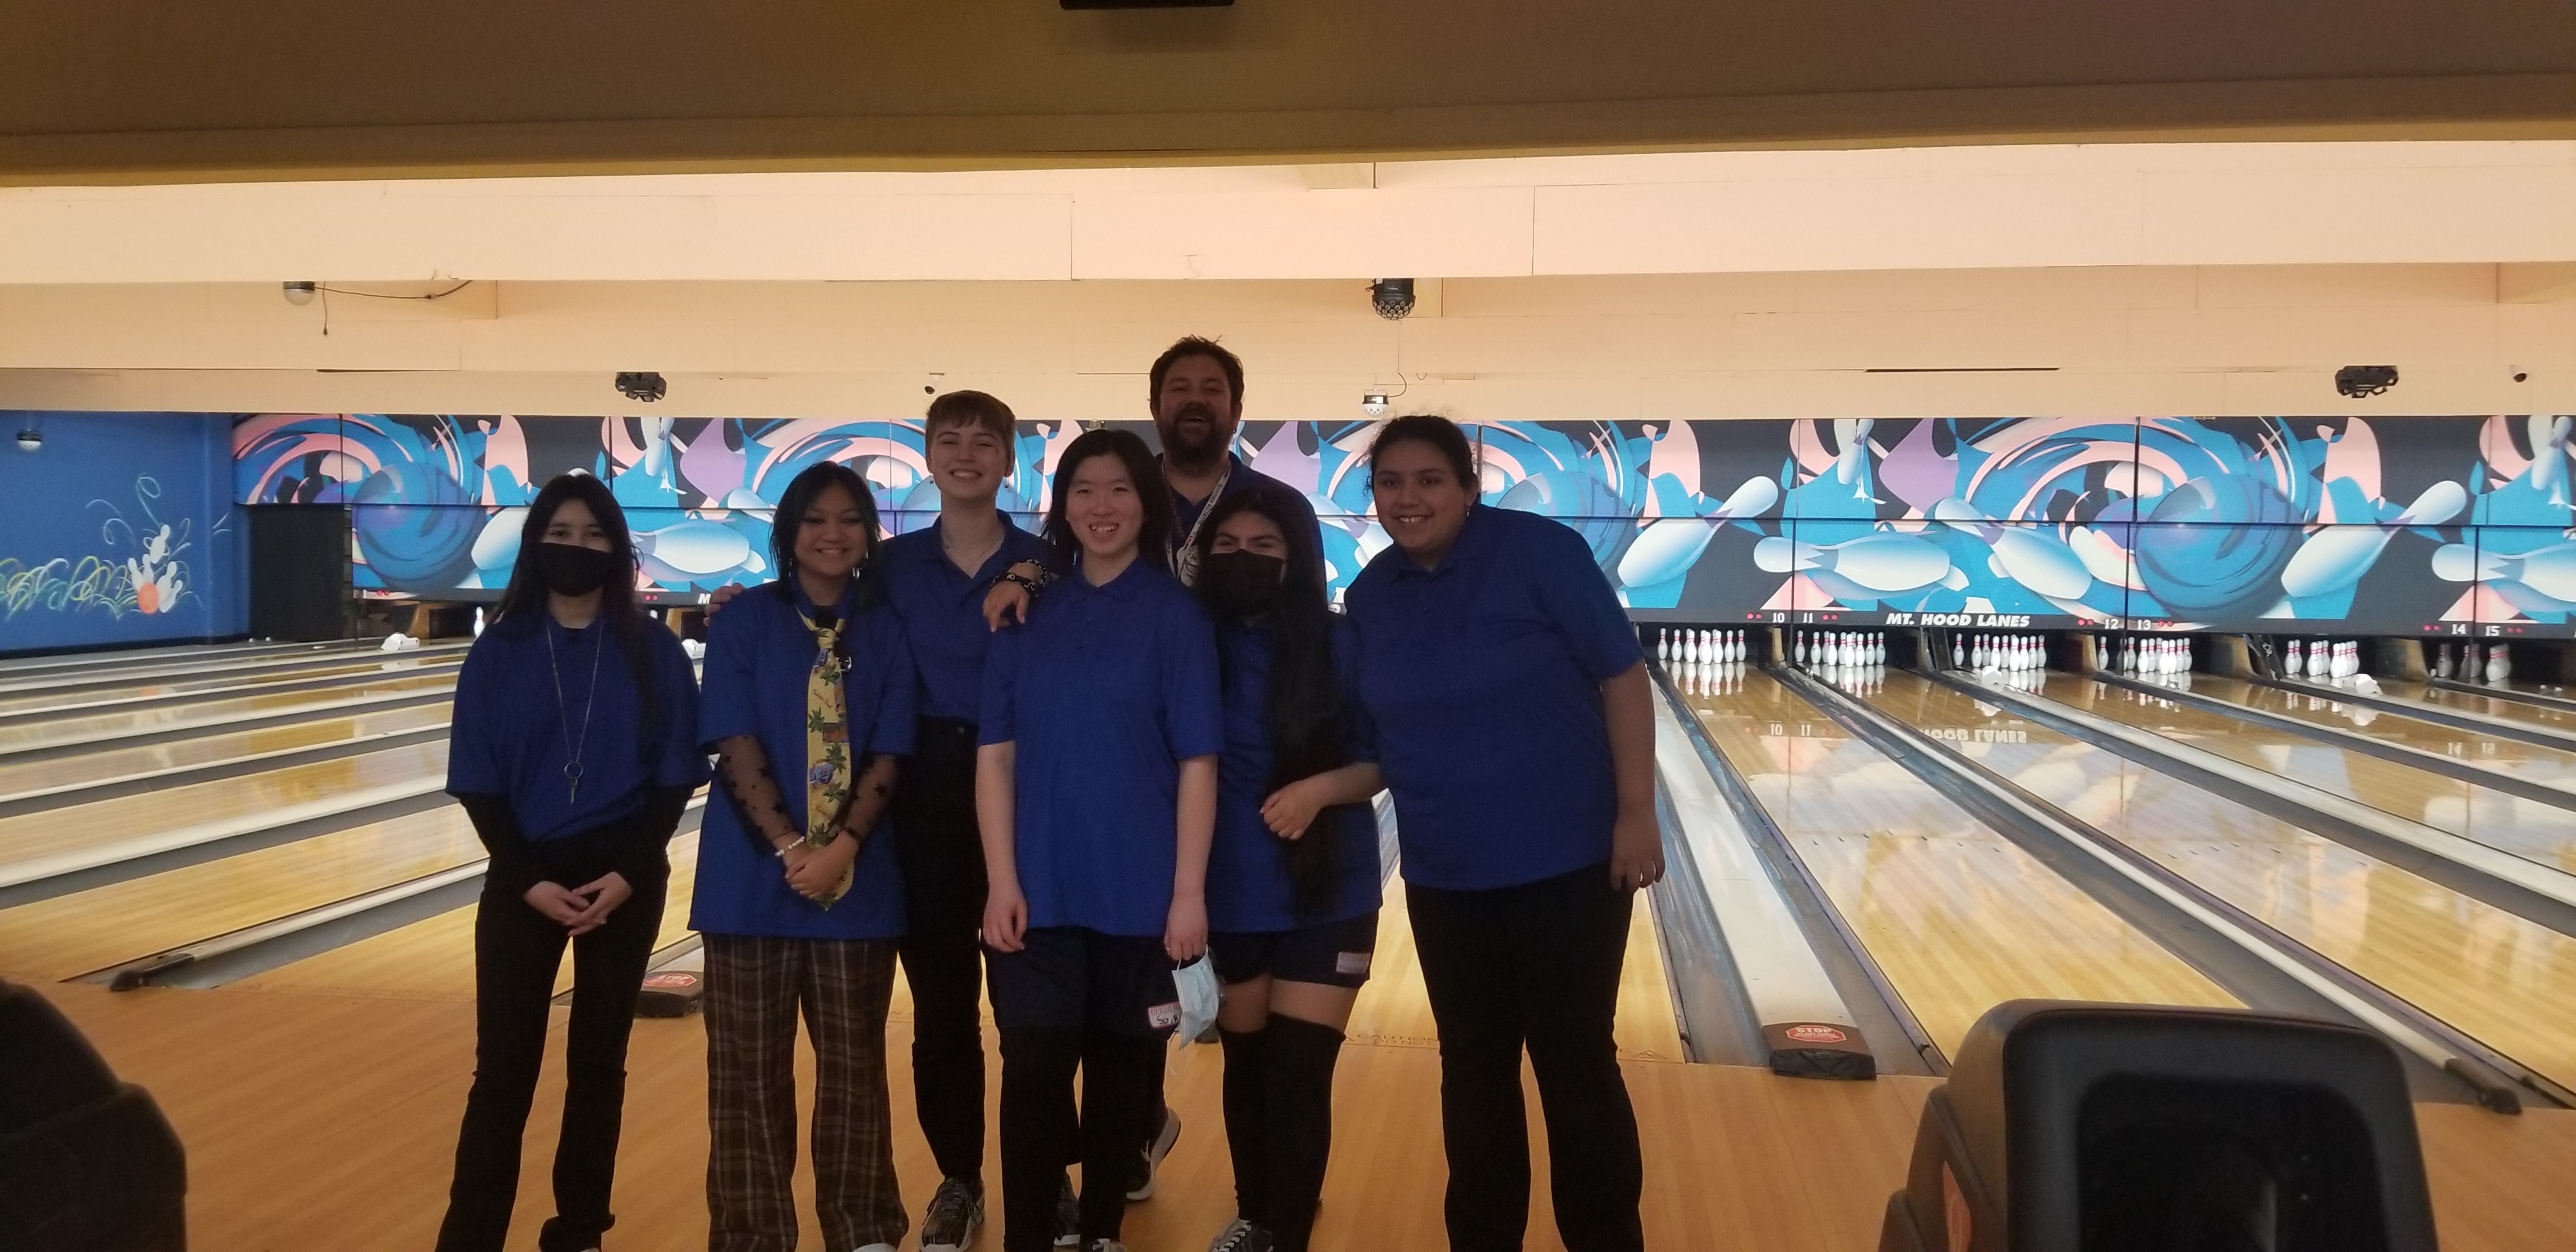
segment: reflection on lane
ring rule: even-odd
[[[2076,675],[2051,674],[2044,694],[2059,702],[2217,754],[2247,766],[2283,776],[2554,869],[2576,873],[2576,810],[2478,785],[2154,695]],[[2193,689],[2222,697],[2247,685],[2226,680],[2201,680]],[[2383,716],[2369,723],[2372,735],[2399,722],[2422,727],[2408,719]],[[2495,741],[2463,734],[2460,739],[2495,748]]]
[[[2194,675],[2194,692],[2321,727],[2360,733],[2454,759],[2467,766],[2542,785],[2566,788],[2576,798],[2576,753],[2473,732],[2393,713],[2377,706],[2290,691],[2229,678]]]
[[[1938,1046],[1951,1052],[1977,1017],[2002,1000],[2027,997],[2232,1006],[2231,996],[2113,913],[1757,670],[1736,683],[1693,692],[1686,700],[1718,749],[1739,772]]]
[[[2434,686],[2422,683],[2386,680],[2382,687],[2387,694],[2453,712],[2483,716],[2526,724],[2540,729],[2576,736],[2576,711],[2520,700]],[[2563,689],[2547,693],[2564,698],[2569,695]]]
[[[2045,727],[2011,712],[1909,674],[1891,675],[1885,692],[1870,701],[1888,714],[1932,733],[1959,738],[1962,751],[2274,928],[2561,1084],[2576,1077],[2576,940]]]

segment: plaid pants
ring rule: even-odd
[[[893,941],[836,941],[706,934],[704,940],[711,1147],[707,1180],[711,1252],[794,1252],[799,1237],[791,1187],[796,1154],[795,1037],[800,1008],[818,1060],[812,1137],[817,1213],[827,1249],[901,1242],[909,1224],[897,1189],[883,1045],[897,949]]]

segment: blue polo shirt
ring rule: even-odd
[[[1270,708],[1275,633],[1268,622],[1220,621],[1216,633],[1223,666],[1225,745],[1220,761],[1219,808],[1206,888],[1211,930],[1233,933],[1276,932],[1349,919],[1380,907],[1381,877],[1375,816],[1366,804],[1336,807],[1321,814],[1303,838],[1331,840],[1335,879],[1332,891],[1314,913],[1298,914],[1286,856],[1289,845],[1268,827],[1259,810],[1272,792],[1269,782],[1273,761]],[[1346,711],[1344,731],[1348,762],[1375,761],[1378,755],[1357,688],[1358,642],[1348,620],[1334,617],[1332,647]]]
[[[1140,559],[1106,584],[1094,587],[1077,570],[1037,598],[1027,623],[998,632],[987,661],[979,734],[982,744],[1016,743],[1015,855],[1032,927],[1078,926],[1114,935],[1160,936],[1166,927],[1177,854],[1177,780],[1180,761],[1219,753],[1224,745],[1217,659],[1211,626],[1196,599],[1166,572]]]
[[[788,817],[800,832],[806,828],[806,691],[817,646],[801,615],[815,611],[798,590],[793,601],[780,597],[775,582],[740,595],[709,623],[698,736],[710,753],[723,738],[756,736],[780,785]],[[881,816],[855,864],[851,890],[828,910],[795,893],[786,883],[783,863],[746,826],[719,785],[703,819],[690,924],[697,931],[732,935],[849,940],[895,938],[905,933],[903,892],[890,825]],[[838,606],[852,662],[843,681],[854,773],[870,754],[907,755],[914,749],[915,669],[896,613],[882,601],[853,611],[851,595]]]
[[[1003,542],[973,575],[962,572],[943,554],[940,524],[885,541],[875,561],[888,599],[900,619],[919,674],[917,709],[919,716],[973,723],[980,715],[983,669],[993,636],[982,614],[983,599],[994,577],[1022,560],[1044,563],[1050,550],[1041,537],[1019,528],[1005,514]]]
[[[705,755],[697,748],[698,689],[691,662],[670,630],[646,618],[638,623],[651,677],[651,703],[648,709],[623,649],[601,617],[579,630],[567,630],[540,608],[535,630],[498,622],[474,642],[460,670],[453,708],[446,789],[452,793],[506,795],[527,839],[542,842],[585,832],[640,811],[653,787],[695,787],[708,777]],[[575,796],[563,771],[575,746],[579,751],[582,778]]]
[[[1221,491],[1213,493],[1209,500],[1193,503],[1174,491],[1173,498],[1175,522],[1169,539],[1176,550],[1184,543],[1192,527],[1203,511],[1215,502],[1239,494],[1257,484],[1267,484],[1277,489],[1295,502],[1310,531],[1319,534],[1321,530],[1311,503],[1304,494],[1275,478],[1251,469],[1239,457],[1229,452],[1230,469]]]
[[[1395,804],[1404,878],[1434,889],[1479,890],[1529,883],[1609,859],[1617,800],[1599,684],[1641,662],[1635,632],[1585,541],[1573,529],[1535,514],[1474,504],[1452,549],[1428,572],[1394,546],[1380,553],[1354,580],[1347,593],[1348,612],[1360,636],[1360,691],[1377,731],[1382,767]]]

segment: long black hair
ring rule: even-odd
[[[598,615],[617,642],[633,677],[645,722],[638,749],[649,760],[659,739],[661,706],[655,692],[650,648],[643,630],[655,626],[637,604],[637,549],[622,509],[605,483],[589,474],[564,473],[547,482],[528,507],[514,568],[488,630],[527,636],[540,629],[548,613],[548,590],[536,571],[536,552],[556,512],[568,501],[583,503],[610,542],[615,571],[602,585]]]
[[[1333,650],[1336,616],[1328,603],[1326,570],[1318,534],[1297,499],[1280,486],[1257,482],[1214,503],[1196,542],[1201,569],[1205,569],[1218,532],[1230,517],[1249,512],[1268,519],[1284,537],[1286,549],[1284,583],[1267,619],[1273,642],[1267,689],[1267,724],[1272,750],[1270,774],[1264,783],[1264,795],[1296,781],[1349,764],[1346,704]],[[1304,837],[1283,843],[1296,912],[1310,915],[1327,905],[1339,871],[1334,843],[1325,833],[1345,805],[1322,811]],[[1202,579],[1198,588],[1212,615],[1222,617],[1226,610],[1213,598],[1210,580]]]
[[[876,595],[875,558],[879,541],[880,519],[872,491],[860,474],[840,462],[824,461],[805,468],[790,481],[773,514],[770,544],[775,594],[793,605],[797,596],[795,546],[807,512],[833,486],[841,487],[851,496],[866,531],[867,550],[853,576],[856,586],[855,607],[866,607]]]
[[[1051,501],[1042,532],[1061,570],[1074,570],[1083,550],[1066,515],[1075,472],[1080,463],[1097,456],[1115,456],[1124,463],[1141,505],[1138,557],[1158,569],[1169,571],[1174,520],[1171,492],[1150,449],[1135,433],[1117,428],[1089,431],[1073,440],[1059,459],[1053,482]]]
[[[1475,455],[1463,430],[1450,420],[1437,415],[1418,414],[1398,417],[1386,423],[1373,440],[1367,455],[1370,471],[1373,479],[1382,453],[1392,447],[1408,442],[1419,442],[1432,447],[1448,462],[1463,489],[1473,498],[1482,488]]]

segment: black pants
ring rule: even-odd
[[[536,1090],[557,974],[568,941],[573,949],[576,980],[568,1032],[565,1106],[552,1174],[557,1214],[544,1224],[538,1245],[547,1252],[570,1252],[595,1247],[614,1220],[609,1208],[622,1115],[627,1045],[640,985],[664,909],[667,877],[632,884],[635,893],[599,928],[577,939],[517,897],[488,888],[478,906],[475,934],[477,1017],[476,1071],[461,1125],[449,1205],[436,1245],[444,1252],[503,1248],[518,1187],[523,1134]]]
[[[976,732],[970,723],[925,719],[918,724],[916,751],[900,774],[891,807],[906,892],[908,932],[897,948],[914,1007],[912,1064],[918,1120],[940,1171],[944,1176],[980,1182],[984,1145],[985,1074],[980,1022],[983,971],[979,931],[987,890],[975,804]]]
[[[1407,900],[1426,989],[1441,1041],[1443,1135],[1450,1172],[1444,1216],[1454,1252],[1518,1252],[1526,1229],[1530,1180],[1520,1058],[1526,1046],[1544,1110],[1557,1226],[1568,1252],[1632,1252],[1643,1247],[1639,1210],[1643,1175],[1636,1121],[1618,1064],[1612,1029],[1632,905],[1631,894],[1611,887],[1606,864],[1522,885],[1485,891],[1448,891],[1408,885]]]
[[[1170,965],[1158,937],[1114,936],[1072,927],[1030,928],[1023,951],[990,955],[994,1007],[1001,1038],[1003,1068],[1000,1119],[1006,1252],[1036,1252],[1053,1247],[1055,1203],[1068,1162],[1082,1165],[1079,1229],[1083,1243],[1119,1237],[1130,1168],[1136,1162],[1145,1087],[1178,1012]],[[1075,1099],[1076,1070],[1082,1075],[1079,1111]]]

